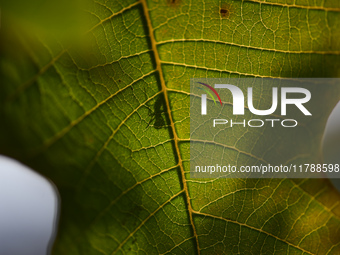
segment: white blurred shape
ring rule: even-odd
[[[340,101],[333,110],[327,122],[323,139],[323,152],[324,162],[330,164],[340,164]],[[328,173],[328,177],[329,177],[336,188],[340,191],[340,173]]]
[[[54,186],[42,176],[16,161],[0,155],[0,255],[43,255],[50,254],[50,250],[54,240],[55,236],[58,214],[58,195]]]

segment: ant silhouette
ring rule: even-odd
[[[149,116],[151,116],[151,118],[147,126],[147,129],[151,124],[153,121],[153,127],[156,129],[166,128],[168,126],[166,123],[165,116],[163,116],[164,112],[165,114],[166,112],[163,99],[161,95],[160,94],[157,98],[156,103],[155,101],[153,108],[154,108],[153,112],[151,109],[152,108],[147,105],[146,105],[149,111]]]

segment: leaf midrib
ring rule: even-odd
[[[158,71],[161,85],[161,90],[164,96],[165,103],[172,133],[174,139],[173,140],[179,166],[182,185],[183,187],[186,199],[186,204],[190,223],[195,239],[198,255],[200,255],[200,250],[198,238],[195,225],[193,219],[193,211],[191,203],[190,198],[188,187],[183,164],[182,158],[179,147],[179,138],[176,130],[174,121],[172,116],[169,97],[165,81],[161,64],[162,63],[159,54],[157,47],[157,42],[155,38],[154,31],[149,13],[149,9],[147,5],[146,0],[140,0],[143,8],[144,17],[147,23],[152,50],[154,54],[154,58],[156,65],[156,70]]]

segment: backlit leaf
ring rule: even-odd
[[[338,77],[340,73],[340,2],[336,0],[321,1],[303,0],[238,1],[196,0],[117,0],[111,1],[97,0],[84,3],[87,31],[82,37],[69,40],[51,38],[46,31],[31,31],[24,25],[9,18],[2,22],[0,53],[1,84],[0,89],[0,152],[18,159],[44,174],[56,183],[62,197],[61,220],[58,236],[54,249],[54,254],[321,254],[340,254],[340,214],[339,195],[327,180],[253,179],[221,179],[200,181],[189,177],[189,94],[190,78],[251,77]],[[325,123],[317,123],[318,127],[324,127],[327,116],[339,99],[339,93],[335,91],[319,109]],[[241,150],[250,153],[254,145],[253,140],[258,134],[249,132]],[[320,146],[322,129],[313,141]],[[231,138],[229,146],[239,147]]]

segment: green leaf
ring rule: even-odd
[[[84,6],[90,27],[84,36],[71,41],[54,39],[45,32],[30,31],[19,22],[15,24],[4,18],[1,31],[0,152],[18,159],[52,179],[58,187],[62,199],[60,228],[54,250],[55,254],[325,254],[340,254],[340,196],[327,180],[253,179],[227,179],[205,180],[190,179],[188,163],[189,157],[189,88],[191,77],[338,77],[340,73],[340,1],[283,0],[259,1],[175,0],[88,1]],[[328,115],[339,98],[339,90],[329,93],[320,104],[319,121],[311,129],[318,130],[312,143],[320,146],[322,133]],[[240,145],[234,140],[243,134],[238,134],[225,145],[250,153],[259,134],[249,132]],[[242,157],[236,164],[242,165]]]

